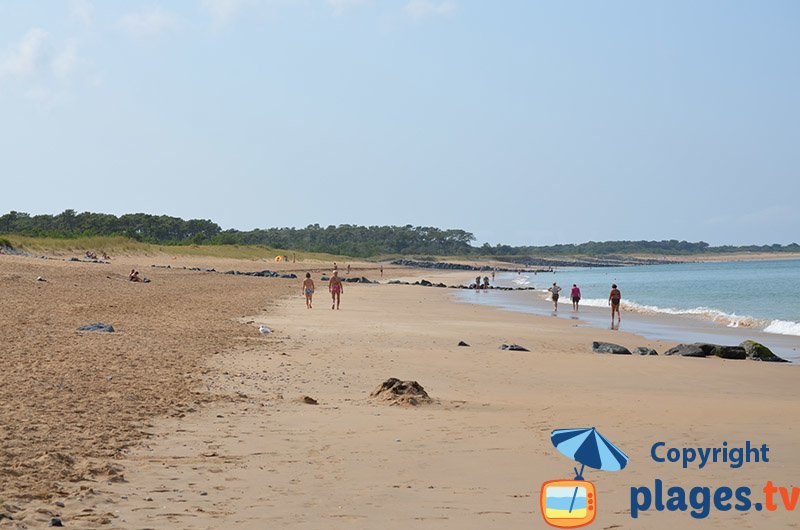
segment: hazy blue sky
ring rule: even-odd
[[[618,239],[702,239],[713,243],[800,242],[800,1],[638,1],[316,0],[96,1],[31,2],[0,0],[0,212],[57,213],[67,208],[113,213],[143,212],[212,219],[226,228],[341,224],[417,224],[468,229],[483,243],[539,244]]]

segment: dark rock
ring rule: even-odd
[[[419,285],[424,286],[429,286],[433,285],[431,282],[423,279],[419,281]]]
[[[75,262],[80,262],[81,260],[79,258],[73,257],[68,260],[68,261]]]
[[[531,351],[526,348],[522,346],[515,344],[503,344],[499,347],[501,350],[514,351],[521,351],[526,352]]]
[[[208,492],[204,491],[202,491],[198,494],[201,496],[207,496],[208,494]]]
[[[744,348],[740,346],[716,346],[712,352],[715,356],[726,359],[744,360],[748,357]]]
[[[441,288],[446,288],[447,286],[443,283],[439,283],[434,285],[436,286],[434,287]]]
[[[79,331],[91,331],[111,333],[115,331],[112,325],[100,323],[93,323],[95,324],[84,325],[78,328]]]
[[[331,279],[328,277],[323,275],[320,279],[320,281],[328,281]]]
[[[424,403],[431,403],[431,399],[423,387],[417,381],[402,381],[396,378],[391,378],[385,381],[369,395],[374,398],[381,398],[395,403],[406,404],[415,406]]]
[[[0,512],[0,523],[3,519],[14,520],[13,516],[10,515],[5,513]]]
[[[297,275],[293,273],[289,273],[291,274],[282,274],[281,273],[280,278],[289,279],[296,279],[297,277]]]
[[[53,517],[50,522],[50,526],[53,527],[62,527],[64,526],[61,519],[58,517]]]
[[[402,283],[400,280],[390,280],[390,281],[386,283],[393,285],[398,285]]]
[[[707,355],[714,355],[715,348],[720,347],[720,345],[707,343],[701,343],[696,343],[691,344],[700,348]]]
[[[768,348],[757,342],[751,340],[747,340],[742,342],[739,346],[745,349],[747,359],[770,362],[790,362],[776,355]]]
[[[62,501],[58,501],[54,503],[58,507],[64,508],[65,507],[65,503],[61,502]]]
[[[602,353],[621,354],[630,355],[631,353],[626,347],[612,343],[594,341],[592,344],[592,351],[598,353]]]
[[[643,347],[637,347],[631,352],[635,355],[640,355],[644,356],[653,355],[658,355],[657,351],[651,348]]]
[[[674,355],[690,357],[707,357],[714,349],[707,351],[695,344],[681,344],[669,349],[663,353],[663,355],[670,356]]]
[[[318,405],[318,401],[310,396],[305,395],[300,398],[300,401],[306,404],[314,405]]]
[[[467,343],[463,341],[458,341],[460,342],[456,345],[458,346],[463,347],[467,347],[471,346]]]

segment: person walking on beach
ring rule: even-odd
[[[341,280],[338,276],[338,270],[334,270],[332,275],[329,281],[329,291],[332,296],[332,305],[331,309],[339,309],[340,300],[340,296],[343,292],[343,284]]]
[[[347,270],[346,274],[349,275],[351,271],[351,266],[348,262],[347,266]]]
[[[310,272],[307,272],[303,284],[303,293],[305,296],[307,308],[310,309],[312,308],[312,301],[313,295],[315,288]]]
[[[558,286],[555,281],[552,286],[548,290],[551,294],[554,305],[554,311],[557,312],[558,304],[559,294],[562,288]]]
[[[484,279],[484,289],[488,289],[490,284],[489,285],[489,280],[488,276],[485,276]]]
[[[616,284],[612,284],[611,289],[609,296],[609,304],[611,307],[611,314],[612,318],[611,325],[612,329],[614,329],[614,315],[616,311],[617,317],[617,327],[619,327],[619,323],[621,322],[620,309],[621,293]]]
[[[481,277],[477,275],[475,285],[476,290],[480,290],[481,288]]]
[[[579,311],[579,302],[581,297],[581,293],[579,288],[574,283],[571,290],[571,298],[573,306],[573,311]]]

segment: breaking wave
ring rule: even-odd
[[[792,321],[761,319],[746,315],[738,315],[707,307],[702,306],[689,309],[683,309],[641,304],[632,301],[622,300],[621,305],[625,311],[651,315],[663,314],[694,317],[706,319],[733,328],[749,328],[760,329],[767,333],[796,336],[800,336],[800,323]],[[600,299],[582,298],[580,304],[584,306],[607,308],[608,304],[608,299]],[[562,296],[563,303],[570,303],[568,296]],[[544,297],[549,300],[550,293],[542,292]]]

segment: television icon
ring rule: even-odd
[[[544,483],[541,489],[540,499],[541,511],[544,519],[549,525],[559,528],[575,528],[585,526],[593,522],[596,514],[596,491],[593,483],[582,480],[552,480]]]

